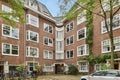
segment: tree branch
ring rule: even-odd
[[[98,13],[96,13],[84,7],[77,2],[75,2],[77,5],[86,10],[93,13],[94,14],[99,16],[104,17],[104,16]]]
[[[113,17],[120,9],[120,7],[118,7],[118,9],[113,13]]]

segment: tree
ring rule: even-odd
[[[114,15],[117,14],[117,13],[120,9],[120,0],[77,0],[69,11],[70,12],[65,12],[66,10],[67,3],[68,5],[69,3],[75,1],[73,0],[58,0],[59,2],[63,2],[65,3],[61,5],[60,3],[60,8],[62,12],[66,15],[65,17],[69,19],[70,19],[77,16],[78,14],[84,10],[88,11],[89,12],[93,14],[91,16],[95,15],[99,16],[103,18],[105,23],[105,27],[107,31],[110,41],[110,45],[112,46],[110,46],[111,52],[111,69],[114,69],[114,48],[115,44],[114,46],[113,31],[113,24],[114,26],[113,19]],[[91,6],[95,9],[100,8],[101,12],[102,13],[98,12],[93,12],[95,11],[91,9],[87,6]],[[88,4],[91,2],[93,2],[93,4],[91,5]],[[108,15],[109,17],[109,24],[108,21]]]
[[[11,9],[11,11],[0,11],[0,18],[1,18],[7,23],[13,26],[17,25],[16,24],[16,21],[14,20],[20,21],[18,22],[24,23],[25,22],[24,18],[24,14],[23,3],[24,0],[4,0],[2,1],[8,3],[8,4]],[[0,1],[0,3],[1,3],[1,2]]]

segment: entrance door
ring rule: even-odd
[[[56,64],[55,67],[55,74],[63,74],[64,72],[64,64]]]
[[[4,69],[3,65],[0,65],[0,72],[4,71]]]

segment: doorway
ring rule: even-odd
[[[64,64],[55,64],[55,74],[63,74],[64,72]]]

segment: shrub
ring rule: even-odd
[[[76,66],[72,65],[70,65],[68,71],[69,74],[73,75],[77,75],[78,74],[78,70]]]

